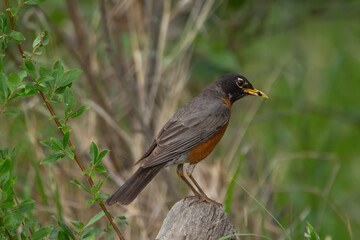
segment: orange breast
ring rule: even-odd
[[[191,150],[188,155],[188,159],[190,163],[195,164],[199,162],[209,155],[212,151],[218,142],[219,142],[223,135],[227,127],[228,123],[227,124],[223,126],[219,132],[212,138],[200,144],[196,147]]]
[[[188,159],[190,163],[195,164],[199,162],[209,155],[223,136],[228,125],[228,121],[220,130],[215,136],[204,142],[203,142],[196,147],[191,150],[190,151],[188,155]],[[230,112],[231,110],[231,104],[229,99],[222,98],[222,100],[228,105]]]

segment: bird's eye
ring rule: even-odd
[[[245,83],[244,79],[243,79],[239,77],[239,79],[238,77],[236,83],[239,88],[242,88],[243,87]]]

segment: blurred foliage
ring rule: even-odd
[[[226,201],[226,208],[239,232],[251,232],[278,239],[285,239],[284,235],[274,220],[235,183],[240,183],[260,201],[288,231],[293,239],[303,239],[306,228],[309,232],[309,239],[317,239],[313,227],[322,239],[358,239],[360,235],[360,192],[359,188],[360,124],[360,73],[359,69],[360,53],[360,1],[303,1],[229,0],[216,2],[212,13],[192,45],[192,56],[190,66],[190,79],[181,97],[178,106],[196,94],[217,76],[224,73],[237,72],[245,75],[255,87],[265,92],[271,99],[262,102],[258,99],[249,97],[240,101],[234,105],[228,130],[215,152],[201,165],[212,177],[203,181],[208,181]],[[42,205],[38,208],[50,214],[63,212],[72,219],[90,219],[99,211],[95,208],[85,212],[72,199],[84,199],[75,186],[69,187],[59,184],[66,174],[77,176],[69,163],[38,166],[44,155],[40,140],[52,137],[57,130],[48,120],[49,117],[34,96],[30,99],[10,102],[6,109],[22,109],[23,113],[14,112],[10,115],[0,115],[0,145],[18,149],[13,171],[19,185],[14,187],[22,200],[30,196]],[[75,45],[76,32],[66,2],[59,0],[50,0],[37,7],[29,7],[26,14],[20,15],[17,27],[26,38],[23,44],[24,49],[30,49],[38,34],[46,29],[51,40],[41,56],[36,56],[37,63],[50,69],[58,58],[62,59],[65,68],[84,68],[64,41]],[[107,84],[106,101],[116,114],[115,122],[127,133],[139,131],[131,127],[132,120],[122,116],[129,110],[118,107],[118,102],[123,102],[112,79],[114,75],[106,66],[111,64],[104,47],[98,0],[78,1],[80,12],[89,35],[89,42],[94,44],[86,50],[94,54],[90,62],[101,62],[93,76],[100,93]],[[127,219],[131,227],[128,233],[134,239],[154,238],[152,226],[161,226],[163,213],[149,211],[154,207],[142,205],[142,215],[136,209],[131,212],[132,220],[140,214],[145,219],[138,222]],[[85,113],[86,119],[74,127],[78,134],[76,141],[90,143],[95,138],[102,140],[109,138],[93,118],[95,113]],[[127,21],[117,27],[123,32],[115,32],[119,42],[112,39],[112,44],[122,48],[125,60],[132,59],[132,36],[126,29]],[[85,103],[95,95],[84,75],[72,90],[81,103]],[[15,71],[17,50],[15,44],[10,43],[11,49],[6,52],[5,72],[15,72],[22,78],[21,72]],[[177,26],[170,30],[175,33],[184,28],[181,14]],[[17,41],[23,41],[22,35],[12,33],[11,38]],[[74,220],[73,224],[80,233],[84,226]],[[79,144],[80,154],[87,154],[87,149]],[[178,196],[184,196],[179,183]],[[139,197],[146,199],[150,195],[145,193]],[[63,111],[62,107],[55,104],[54,108]],[[116,142],[112,150],[122,145]],[[129,176],[121,170],[122,178]],[[31,116],[26,109],[30,109],[34,112]],[[197,179],[209,175],[197,175]],[[166,213],[166,205],[160,205]],[[108,189],[113,192],[115,185]],[[212,172],[215,165],[217,173]]]
[[[306,219],[313,223],[320,236],[330,236],[334,239],[355,239],[360,235],[358,214],[360,210],[359,200],[360,194],[356,184],[360,181],[358,163],[360,152],[360,95],[356,93],[360,88],[359,54],[360,46],[358,42],[360,32],[359,15],[360,5],[359,1],[274,1],[225,1],[223,5],[216,11],[217,15],[210,20],[205,33],[197,39],[193,61],[195,66],[191,69],[195,80],[208,79],[225,72],[237,72],[244,73],[254,85],[268,94],[270,99],[264,102],[250,125],[244,140],[251,148],[256,160],[246,156],[240,175],[245,179],[250,176],[247,166],[255,165],[254,180],[261,178],[276,160],[276,166],[271,175],[269,180],[273,190],[271,202],[279,220],[287,226],[290,222],[298,225],[294,230],[294,239],[301,239],[301,234],[295,229],[302,229],[306,223],[295,220],[307,212]],[[238,103],[232,113],[241,115],[237,118],[242,120],[251,101],[247,99]],[[229,127],[234,128],[242,121],[233,120]],[[249,184],[246,179],[241,181],[245,185]],[[252,164],[245,161],[257,161]]]

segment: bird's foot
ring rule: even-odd
[[[197,201],[198,201],[199,197],[200,199],[200,194],[199,196],[197,195],[193,195],[195,196],[188,196],[184,198],[184,201],[187,200],[197,199],[195,201],[190,204],[190,205]]]
[[[216,207],[222,207],[222,204],[215,201],[211,199],[205,195],[197,195],[193,196],[188,196],[183,199],[185,200],[196,199],[195,201],[191,202],[189,206],[191,206],[193,204],[197,204],[203,202],[209,203],[210,204]]]

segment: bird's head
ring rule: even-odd
[[[245,96],[250,95],[260,96],[261,97],[268,98],[268,96],[264,93],[254,88],[250,82],[243,76],[238,74],[226,74],[221,76],[216,80],[216,84],[220,87],[230,100],[232,104],[233,103],[239,99]]]

